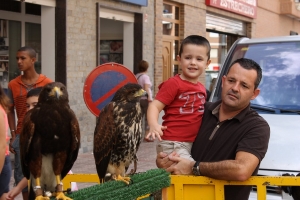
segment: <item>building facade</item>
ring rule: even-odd
[[[153,91],[156,95],[158,84],[181,71],[176,59],[181,41],[188,35],[195,34],[206,36],[211,43],[212,48],[211,55],[212,63],[207,70],[207,73],[202,75],[200,80],[208,89],[212,79],[216,77],[227,52],[235,40],[241,37],[248,37],[252,38],[272,36],[280,36],[300,33],[300,12],[297,0],[276,0],[271,2],[267,0],[162,0],[34,0],[25,0],[25,2],[6,0],[0,0],[0,61],[1,65],[0,78],[1,86],[6,89],[8,82],[19,74],[15,60],[15,53],[20,46],[29,45],[36,49],[39,57],[36,69],[54,80],[59,81],[67,85],[71,106],[79,120],[82,137],[82,142],[80,152],[88,152],[93,150],[93,136],[97,118],[88,110],[83,97],[83,90],[86,79],[91,71],[97,66],[110,61],[122,64],[134,73],[138,73],[137,64],[142,58],[149,62],[149,74],[154,84]]]

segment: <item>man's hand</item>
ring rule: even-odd
[[[169,162],[173,162],[176,163],[172,165],[165,170],[175,175],[191,175],[192,173],[192,169],[195,163],[195,161],[193,161],[183,158],[177,157],[179,156],[174,156],[170,154],[168,157],[169,161]]]
[[[177,164],[170,160],[168,154],[163,152],[161,152],[157,154],[156,163],[157,167],[160,168],[166,169],[175,164]],[[177,157],[179,156],[176,152],[172,152],[170,155],[174,156],[172,157]]]

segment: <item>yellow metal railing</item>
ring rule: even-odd
[[[257,200],[266,200],[266,186],[300,186],[300,177],[274,176],[253,176],[246,181],[241,182],[239,181],[230,181],[218,180],[202,176],[183,176],[171,175],[171,186],[163,189],[162,194],[163,200],[188,200],[192,199],[203,200],[224,200],[224,185],[248,185],[257,187]],[[99,183],[99,179],[97,174],[69,174],[63,179],[64,188],[71,188],[71,182],[92,182]]]
[[[300,177],[296,177],[268,176],[253,176],[246,181],[241,182],[239,181],[230,181],[218,180],[206,177],[200,176],[177,176],[171,175],[171,186],[163,189],[163,200],[187,200],[191,199],[204,200],[224,200],[224,185],[248,185],[257,187],[257,200],[266,200],[266,196],[267,192],[266,187],[269,186],[300,186]]]

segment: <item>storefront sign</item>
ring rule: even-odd
[[[119,0],[117,1],[125,2],[138,5],[142,6],[146,6],[144,7],[148,6],[148,0]]]
[[[226,10],[232,12],[242,15],[252,18],[256,18],[257,8],[257,0],[206,0],[206,5],[209,6],[215,7]]]

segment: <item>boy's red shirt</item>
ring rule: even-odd
[[[25,116],[26,112],[26,99],[27,93],[31,88],[42,87],[47,84],[53,82],[53,81],[42,74],[40,74],[38,79],[34,85],[28,86],[23,83],[21,79],[21,75],[10,81],[8,85],[8,95],[11,99],[12,106],[15,106],[16,111],[18,120],[17,123],[17,127],[16,134],[20,134],[24,116]]]
[[[162,125],[167,127],[167,129],[163,131],[163,136],[161,137],[163,140],[167,140],[185,142],[193,142],[197,135],[201,124],[204,111],[204,105],[206,97],[206,90],[204,86],[199,82],[195,84],[185,80],[182,80],[179,75],[175,75],[177,76],[172,77],[159,85],[159,91],[156,96],[155,99],[165,104],[164,111],[163,121]]]

